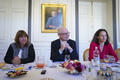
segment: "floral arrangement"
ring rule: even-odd
[[[82,64],[81,63],[80,61],[76,60],[70,60],[68,61],[64,61],[66,62],[62,63],[62,67],[66,69],[72,74],[77,74],[81,72],[86,69],[86,66]]]

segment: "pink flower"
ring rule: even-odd
[[[71,73],[77,71],[77,72],[81,72],[86,69],[86,66],[81,64],[79,61],[67,61],[66,63],[65,61],[62,65],[64,66],[62,67],[68,69]]]

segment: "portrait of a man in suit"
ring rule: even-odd
[[[49,10],[49,15],[48,17],[48,13],[46,13],[47,15],[46,16],[46,20],[45,25],[46,23],[45,28],[48,29],[56,29],[60,26],[63,26],[63,9],[61,8],[54,8],[56,9],[52,9],[50,12]]]
[[[64,26],[65,28],[66,24],[66,4],[42,4],[41,9],[41,29],[42,33],[56,33],[58,28],[61,26]]]

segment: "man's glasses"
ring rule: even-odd
[[[59,33],[57,34],[64,35],[69,35],[71,33],[68,32],[66,33]]]

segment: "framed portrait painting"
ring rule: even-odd
[[[42,7],[41,12],[42,12],[41,16],[42,20],[41,18],[42,23],[41,21],[42,26],[41,24],[42,28],[41,26],[42,33],[53,33],[57,32],[57,28],[59,28],[61,26],[65,27],[66,25],[66,5],[64,4],[42,4]]]

